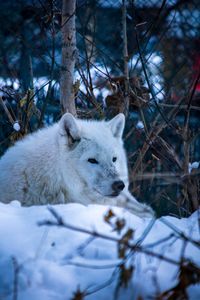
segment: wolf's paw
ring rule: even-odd
[[[133,204],[129,204],[127,208],[128,208],[129,211],[139,217],[144,218],[154,218],[155,216],[155,214],[152,208],[149,206],[145,204],[142,204],[138,202],[137,205]]]
[[[136,198],[129,193],[131,192],[126,192],[125,194],[124,192],[124,197],[126,200],[127,204],[127,208],[134,214],[140,217],[145,218],[145,217],[154,218],[155,216],[155,214],[152,208],[149,206],[145,204],[139,202],[135,199]]]
[[[141,217],[147,218],[147,217],[151,218],[155,218],[155,213],[151,207],[145,204],[143,204],[143,212],[141,212]]]

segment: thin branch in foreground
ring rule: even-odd
[[[50,213],[54,216],[56,220],[54,221],[50,220],[44,221],[38,223],[39,226],[56,226],[61,227],[78,232],[91,235],[92,236],[115,242],[116,243],[120,244],[124,244],[127,248],[135,252],[137,252],[145,254],[156,258],[160,260],[163,260],[171,264],[178,266],[180,266],[180,261],[177,261],[172,258],[167,257],[159,253],[156,253],[150,250],[145,248],[144,246],[138,245],[134,243],[130,243],[129,241],[118,238],[94,231],[79,227],[69,224],[65,223],[61,216],[60,217],[53,207],[48,207]],[[188,268],[190,268],[190,266],[188,263]]]
[[[186,241],[191,243],[198,248],[200,248],[200,242],[192,239],[193,238],[191,238],[187,236],[182,232],[175,226],[166,220],[165,221],[162,217],[160,220],[160,221],[175,232],[177,234],[178,234],[179,237]]]

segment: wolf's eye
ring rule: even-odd
[[[112,161],[115,162],[116,162],[117,158],[118,157],[113,157]]]
[[[89,158],[88,161],[90,163],[94,164],[98,164],[98,161],[97,160],[93,158]]]

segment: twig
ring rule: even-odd
[[[158,103],[158,106],[163,107],[171,108],[178,107],[181,109],[187,109],[188,105],[182,105],[178,106],[177,104],[170,104],[162,103]],[[200,107],[194,106],[191,105],[190,108],[192,110],[200,111]]]
[[[191,243],[195,246],[199,248],[200,248],[200,242],[198,241],[196,241],[191,238],[187,236],[182,232],[175,226],[166,220],[165,221],[162,217],[160,220],[160,221],[175,232],[175,233],[179,235],[179,237],[186,241]]]
[[[12,117],[8,109],[7,108],[7,107],[2,98],[2,96],[0,96],[0,102],[9,120],[12,125],[15,123],[15,122]]]
[[[12,259],[14,271],[13,289],[13,300],[17,300],[18,298],[18,280],[19,270],[19,266],[17,261],[15,257],[12,258]]]
[[[162,243],[163,243],[169,240],[174,237],[174,233],[172,233],[167,236],[163,238],[158,241],[144,245],[148,248],[151,248],[161,244]]]

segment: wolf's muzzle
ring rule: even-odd
[[[119,194],[124,188],[125,186],[124,182],[120,180],[116,181],[114,181],[112,185],[112,188],[114,192],[115,193]]]

